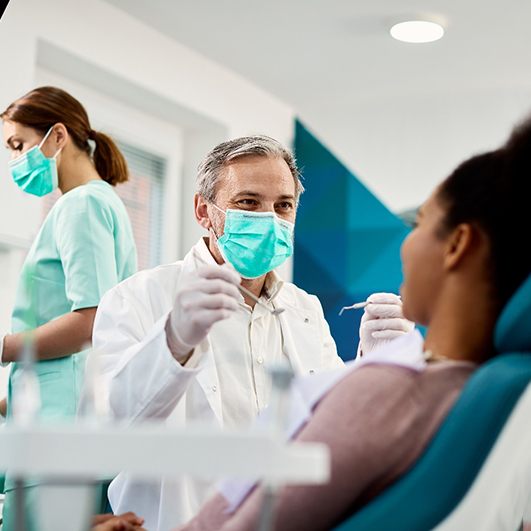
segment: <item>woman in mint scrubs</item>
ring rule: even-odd
[[[124,157],[110,137],[91,128],[86,111],[77,100],[64,91],[53,87],[41,87],[30,92],[14,102],[2,113],[4,142],[11,153],[9,171],[16,184],[26,193],[43,196],[59,188],[62,194],[47,216],[26,258],[20,277],[12,319],[12,332],[0,339],[0,353],[2,363],[11,365],[7,402],[7,419],[12,416],[11,401],[20,373],[20,358],[25,332],[31,331],[37,360],[35,369],[40,386],[41,404],[39,415],[42,420],[60,420],[74,417],[83,380],[84,363],[83,346],[90,342],[96,310],[103,293],[136,271],[136,252],[131,225],[124,205],[114,190],[114,186],[129,179]],[[13,482],[8,475],[5,482],[4,531],[12,531]],[[31,502],[35,489],[26,488],[26,499]],[[29,529],[33,528],[29,513]]]

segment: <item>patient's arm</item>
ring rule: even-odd
[[[296,440],[325,442],[331,449],[331,482],[322,486],[287,487],[281,490],[276,507],[276,530],[328,530],[357,505],[389,484],[408,468],[421,452],[456,397],[470,371],[444,376],[444,385],[425,385],[424,376],[402,368],[387,366],[367,366],[352,373],[338,384],[321,402],[311,420],[299,434]],[[256,529],[262,498],[262,491],[259,487],[249,496],[232,517],[225,515],[226,501],[218,494],[206,504],[200,514],[183,529],[190,530],[208,530],[239,531]]]

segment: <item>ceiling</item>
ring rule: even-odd
[[[170,37],[237,72],[292,106],[299,117],[354,171],[395,210],[412,206],[453,163],[469,152],[458,143],[438,160],[439,147],[423,145],[423,151],[432,149],[418,172],[428,176],[426,184],[417,176],[419,194],[405,194],[403,183],[394,182],[393,168],[404,167],[404,151],[413,169],[419,142],[404,142],[404,146],[387,152],[393,159],[383,167],[378,155],[365,155],[377,145],[369,145],[368,135],[379,135],[367,125],[373,115],[385,139],[386,119],[402,120],[414,112],[419,135],[427,137],[436,132],[427,110],[438,105],[438,129],[448,108],[461,104],[468,121],[476,121],[468,111],[488,88],[490,98],[484,102],[492,107],[501,95],[506,107],[516,92],[531,104],[531,2],[527,0],[410,0],[270,0],[263,2],[247,0],[106,0]],[[389,36],[388,29],[392,23],[422,15],[443,21],[447,29],[445,37],[438,42],[421,45],[399,43]],[[468,149],[477,149],[499,138],[494,135],[483,137],[478,141]],[[416,130],[401,126],[405,134],[414,135]],[[459,116],[453,115],[452,125],[459,124]],[[477,105],[477,114],[484,107]],[[401,135],[393,133],[398,142]]]

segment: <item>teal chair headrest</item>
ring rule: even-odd
[[[495,347],[498,352],[520,352],[531,351],[531,275],[529,275],[509,301],[503,310],[496,325],[494,333],[494,341]]]

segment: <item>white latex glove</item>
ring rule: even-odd
[[[412,331],[415,327],[414,323],[404,318],[402,311],[402,302],[399,296],[391,293],[374,293],[367,298],[367,302],[371,302],[366,307],[361,320],[359,332],[360,340],[358,347],[358,356],[367,355],[376,348],[404,334]]]
[[[185,362],[193,350],[207,335],[214,324],[219,321],[229,318],[238,308],[238,303],[241,299],[240,293],[237,287],[240,283],[241,279],[234,269],[226,265],[203,265],[197,269],[197,275],[189,277],[176,294],[175,302],[166,324],[166,330],[168,346],[176,359],[181,363]]]

